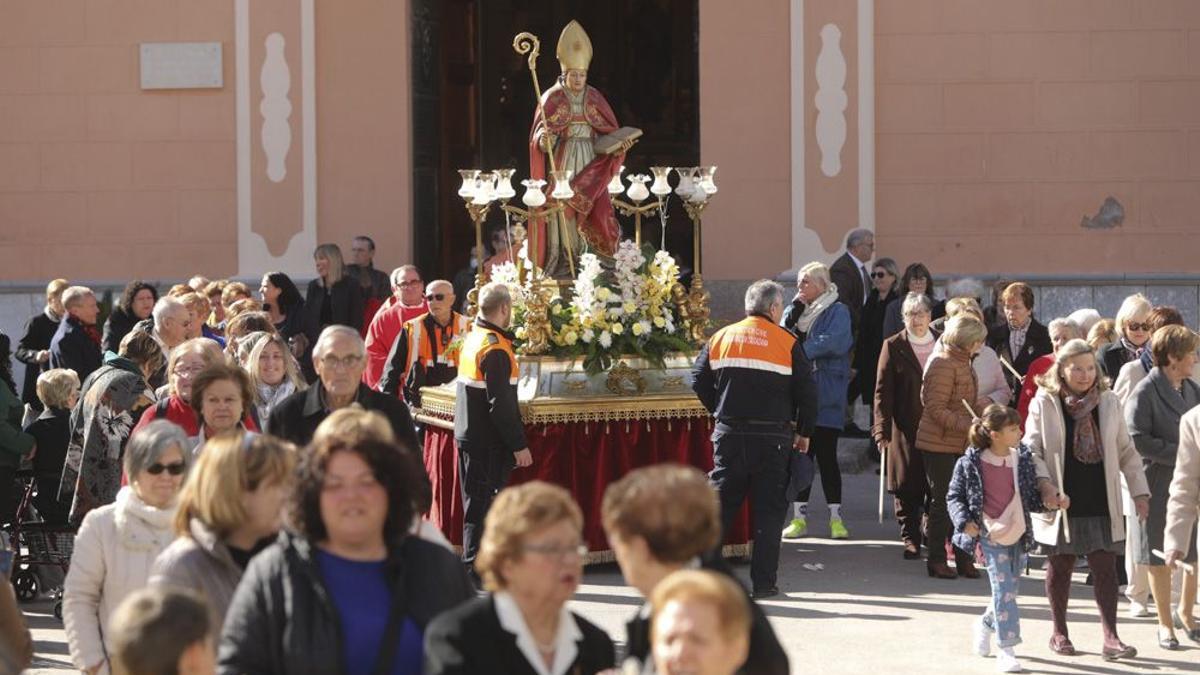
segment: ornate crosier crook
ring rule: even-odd
[[[536,70],[537,59],[540,53],[540,41],[538,37],[526,31],[514,35],[513,48],[520,55],[528,54],[527,62],[533,85],[538,109],[545,129],[544,134],[549,132],[547,125],[548,121],[542,99],[542,93]],[[535,228],[531,222],[529,232],[531,240],[530,247],[535,270],[537,257]],[[560,212],[554,216],[562,236],[567,237],[566,224]],[[573,260],[573,255],[568,246],[566,250],[571,276],[575,277],[575,270]],[[557,171],[553,148],[546,153],[549,160],[552,173]]]

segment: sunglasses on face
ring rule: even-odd
[[[1125,324],[1126,328],[1131,331],[1149,331],[1151,327],[1148,322],[1144,323],[1129,322]]]
[[[883,271],[874,271],[871,276],[877,279],[881,279],[887,276],[887,273]]]
[[[442,301],[446,298],[446,294],[442,293],[429,293],[424,296],[427,301]]]
[[[182,474],[187,466],[182,462],[175,462],[167,465],[159,463],[155,463],[149,466],[146,470],[149,474],[157,476],[166,471],[172,476],[178,476]]]

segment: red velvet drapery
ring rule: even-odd
[[[610,550],[600,520],[600,508],[605,488],[632,469],[656,463],[676,462],[695,466],[707,472],[713,465],[710,423],[707,419],[667,419],[648,421],[578,422],[533,425],[525,429],[534,460],[533,466],[513,471],[511,484],[540,479],[566,487],[578,502],[584,514],[584,539],[592,553]],[[457,469],[457,452],[452,431],[431,425],[426,428],[424,450],[426,467],[432,483],[434,497],[430,518],[454,545],[461,545],[463,515]],[[725,544],[745,544],[749,541],[750,523],[748,508],[744,507],[727,538]]]

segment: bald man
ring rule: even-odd
[[[456,298],[452,283],[441,278],[428,284],[423,297],[429,307],[428,312],[407,321],[391,348],[378,389],[384,393],[403,397],[411,406],[418,407],[420,403],[420,387],[435,386],[453,381],[457,376],[457,361],[455,353],[447,353],[447,349],[456,338],[465,334],[470,326],[469,319],[453,310]]]

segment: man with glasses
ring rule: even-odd
[[[406,322],[428,312],[430,308],[424,299],[424,284],[419,270],[414,265],[403,265],[392,272],[391,279],[393,294],[369,323],[365,337],[367,360],[362,381],[373,389],[378,387],[391,348]]]
[[[531,466],[533,459],[527,444],[517,398],[518,365],[513,348],[513,336],[508,330],[512,313],[512,301],[506,286],[493,282],[484,286],[479,293],[479,314],[464,341],[458,365],[455,411],[455,440],[459,449],[459,473],[464,516],[463,533],[463,560],[474,582],[480,581],[473,567],[483,533],[484,519],[498,491],[505,487],[513,467]]]
[[[453,381],[457,375],[457,349],[450,349],[455,339],[465,335],[470,325],[468,318],[453,310],[455,296],[452,284],[446,280],[436,280],[427,285],[425,299],[429,306],[429,312],[408,321],[392,346],[379,386],[380,392],[404,398],[411,406],[418,407],[420,403],[420,387],[435,386]]]
[[[149,384],[156,389],[167,383],[166,365],[173,349],[188,339],[192,326],[191,311],[175,296],[163,296],[156,301],[150,318],[138,323],[134,329],[148,333],[159,345],[163,354],[163,366],[149,377]]]
[[[378,411],[387,418],[399,442],[415,452],[419,449],[411,416],[406,405],[395,398],[372,390],[360,382],[365,362],[365,350],[363,340],[353,328],[333,324],[322,331],[314,346],[312,358],[319,381],[305,391],[298,392],[280,402],[270,415],[268,431],[272,434],[301,446],[308,445],[318,425],[332,412],[356,403],[364,409]]]

